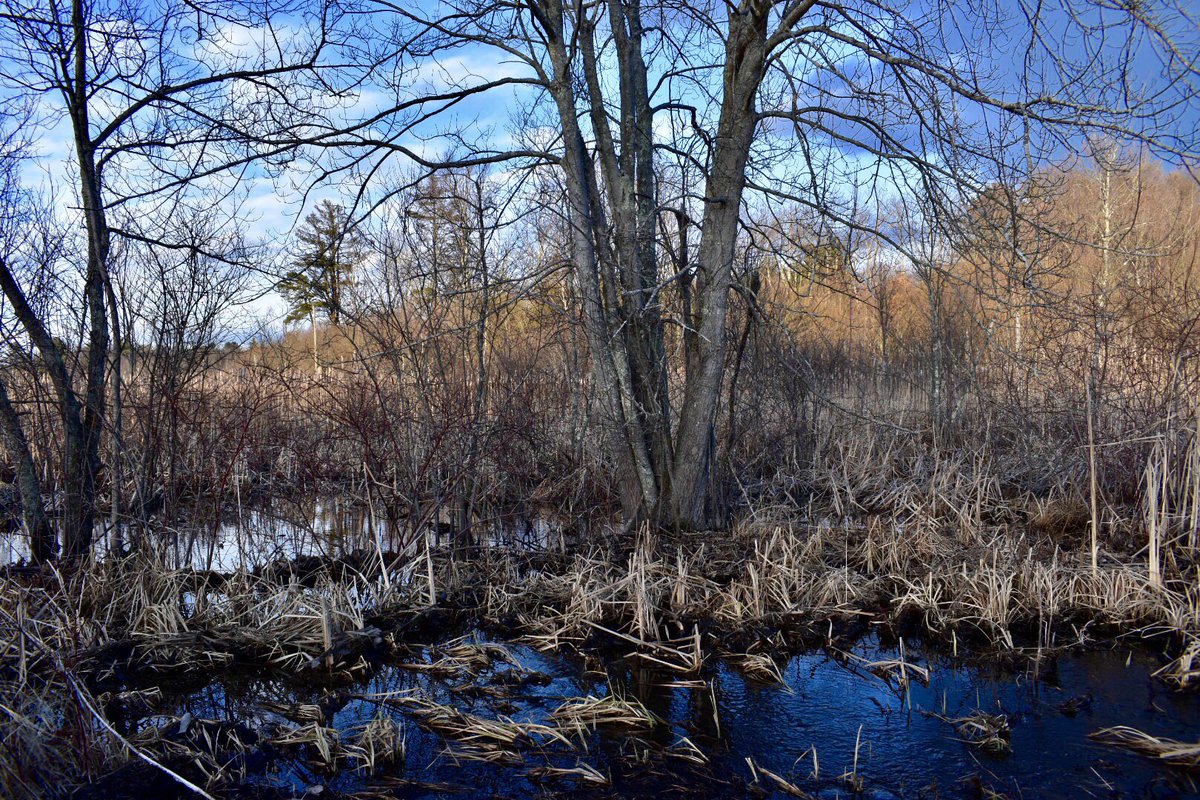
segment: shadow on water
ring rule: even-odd
[[[513,660],[498,659],[479,669],[439,672],[428,669],[444,650],[433,647],[414,648],[404,663],[387,664],[359,684],[327,693],[259,675],[231,675],[167,698],[170,717],[150,716],[132,723],[140,729],[178,725],[177,718],[216,720],[249,728],[263,741],[299,726],[278,712],[283,705],[319,704],[325,725],[349,735],[381,714],[394,719],[403,735],[404,756],[368,776],[346,761],[335,770],[313,767],[314,759],[276,748],[247,769],[241,788],[285,796],[330,796],[385,788],[383,796],[472,798],[548,796],[639,797],[784,797],[793,796],[891,798],[988,797],[1195,797],[1196,789],[1188,775],[1089,739],[1088,734],[1106,726],[1127,725],[1165,737],[1194,741],[1200,733],[1200,697],[1163,690],[1153,679],[1154,659],[1138,650],[1107,650],[1065,655],[1038,674],[931,655],[910,644],[903,652],[868,636],[847,653],[821,651],[793,656],[782,665],[783,684],[760,683],[747,677],[727,659],[716,660],[692,681],[606,653],[565,656],[543,653],[522,644],[504,644]],[[460,741],[439,734],[407,703],[388,703],[387,697],[414,697],[487,719],[553,725],[552,712],[569,699],[610,694],[638,701],[660,721],[651,729],[638,731],[600,726],[567,747],[553,741],[521,750],[516,762],[486,763],[455,756]],[[951,722],[981,712],[1006,719],[1010,729],[1004,747],[993,751],[973,743]],[[577,769],[583,763],[609,782],[601,787],[570,774],[548,775],[538,767]],[[869,664],[900,660],[918,677],[906,682]],[[478,632],[469,641],[491,642]]]

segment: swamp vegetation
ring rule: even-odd
[[[775,797],[874,798],[1180,797],[1200,794],[1200,27],[1185,1],[742,0],[736,3],[384,0],[0,0],[0,796],[19,798]]]

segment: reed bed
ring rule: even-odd
[[[1004,649],[1015,649],[1023,642],[1047,648],[1081,642],[1095,629],[1097,636],[1136,632],[1168,634],[1182,640],[1200,633],[1200,585],[1190,573],[1155,580],[1144,565],[1107,556],[1093,569],[1086,556],[1024,532],[1000,529],[969,539],[920,521],[890,524],[745,525],[719,542],[638,539],[632,556],[618,562],[599,550],[576,554],[560,570],[531,572],[486,598],[484,613],[491,618],[516,617],[531,644],[547,647],[576,646],[599,630],[618,633],[633,643],[658,642],[667,648],[656,657],[681,668],[695,661],[692,645],[679,643],[695,619],[713,622],[731,632],[756,624],[775,627],[863,617],[919,621],[927,630],[981,640]],[[1185,676],[1191,661],[1180,661]]]
[[[389,647],[380,630],[365,624],[365,615],[414,603],[365,579],[338,582],[328,576],[307,586],[293,580],[283,583],[241,572],[223,576],[166,568],[148,556],[92,565],[73,571],[43,571],[30,580],[0,579],[0,738],[9,757],[0,760],[0,795],[18,798],[60,797],[74,784],[107,773],[132,759],[148,762],[175,776],[165,764],[186,761],[198,786],[223,785],[238,778],[220,754],[222,741],[204,724],[197,724],[204,743],[185,736],[139,740],[122,736],[111,720],[136,719],[154,711],[158,690],[104,691],[117,675],[139,674],[145,677],[209,673],[237,665],[262,667],[283,672],[351,676],[365,671],[364,652]]]
[[[24,799],[54,795],[83,778],[99,775],[125,762],[129,754],[114,737],[107,736],[98,710],[101,705],[69,665],[81,642],[95,641],[102,629],[89,623],[67,591],[48,591],[10,581],[0,581],[0,740],[6,757],[0,759],[0,795]],[[53,575],[55,582],[65,583],[62,574]]]
[[[1079,522],[1078,498],[1067,495],[1027,502],[1023,512],[988,480],[953,479],[950,466],[927,463],[924,488],[907,488],[886,463],[872,471],[858,463],[819,483],[825,498],[800,522],[793,511],[763,509],[719,536],[654,534],[643,528],[629,538],[596,539],[569,552],[532,553],[484,549],[469,560],[438,551],[374,575],[318,566],[301,576],[288,572],[219,574],[167,568],[148,555],[84,566],[81,570],[0,577],[0,735],[12,756],[0,764],[0,794],[19,798],[48,797],[135,759],[175,763],[188,751],[205,767],[191,778],[208,788],[236,779],[235,765],[221,758],[221,746],[172,739],[133,741],[119,735],[110,720],[142,717],[157,711],[154,692],[113,689],[113,675],[171,676],[248,666],[333,682],[361,676],[380,658],[396,658],[413,622],[440,608],[479,619],[545,649],[624,648],[630,657],[691,682],[719,651],[750,678],[776,683],[782,678],[766,639],[796,628],[831,632],[835,624],[869,621],[919,625],[924,631],[1002,649],[1063,647],[1114,634],[1158,634],[1173,658],[1158,675],[1178,690],[1200,683],[1200,582],[1186,529],[1197,507],[1178,505],[1183,479],[1165,466],[1155,473],[1154,528],[1131,526],[1128,531],[1158,531],[1153,565],[1148,547],[1093,551],[1050,530]],[[505,762],[604,724],[639,729],[655,724],[645,710],[608,696],[567,701],[548,726],[477,717],[422,699],[397,700],[414,721],[446,738],[457,757]],[[348,762],[368,771],[403,756],[403,735],[381,723],[356,737],[332,739],[319,707],[267,707],[292,725],[279,736],[333,768]],[[472,678],[487,670],[521,669],[511,651],[491,642],[458,639],[431,647],[429,660],[404,664],[440,680]],[[866,668],[899,685],[926,679],[918,666],[901,661],[869,663]],[[567,768],[541,777],[596,782]],[[966,461],[952,466],[978,476],[993,468]],[[64,719],[73,739],[63,742]]]
[[[189,713],[179,718],[171,717],[163,718],[159,725],[147,728],[128,739],[128,744],[182,781],[193,780],[211,793],[240,783],[246,776],[245,754],[257,746],[259,737],[245,726],[214,720],[194,719]]]

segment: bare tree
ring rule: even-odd
[[[110,263],[116,237],[149,246],[188,250],[194,243],[169,240],[162,223],[186,203],[190,186],[221,198],[233,190],[224,180],[287,151],[311,118],[341,102],[337,88],[316,76],[328,53],[340,47],[333,35],[341,13],[331,2],[244,3],[234,0],[199,5],[171,0],[140,5],[108,0],[72,0],[68,3],[8,3],[0,12],[0,84],[5,92],[36,102],[38,120],[46,131],[63,123],[73,148],[69,162],[86,236],[86,260],[82,288],[87,334],[82,350],[84,365],[78,374],[68,365],[71,357],[56,340],[49,321],[36,312],[12,270],[0,269],[0,285],[22,327],[47,363],[58,398],[64,438],[62,526],[65,556],[85,555],[91,543],[101,469],[101,440],[106,422],[109,354],[116,315]],[[353,84],[355,70],[346,68],[343,78]]]
[[[206,381],[218,377],[217,368],[225,355],[219,347],[232,336],[230,312],[249,297],[249,277],[242,264],[262,257],[262,248],[249,245],[239,232],[222,232],[211,214],[177,220],[168,232],[175,241],[193,240],[195,246],[182,252],[157,248],[138,248],[114,273],[125,339],[122,355],[125,366],[126,405],[132,413],[123,436],[126,441],[128,473],[133,482],[131,517],[144,525],[158,508],[173,516],[189,476],[185,474],[186,440],[193,437],[185,426],[207,399]]]
[[[1001,175],[1024,175],[1046,159],[1079,147],[1081,133],[1105,131],[1189,162],[1196,154],[1195,130],[1182,123],[1195,98],[1195,27],[1184,10],[1163,4],[1151,15],[1138,6],[1115,8],[1088,0],[1062,0],[1053,7],[943,2],[920,6],[874,0],[843,2],[746,0],[733,4],[680,4],[625,0],[585,4],[548,0],[501,4],[454,0],[414,8],[379,0],[380,18],[392,20],[403,57],[389,65],[398,99],[353,130],[329,134],[345,160],[329,162],[329,174],[354,173],[370,181],[390,158],[406,158],[433,170],[516,160],[559,168],[567,196],[576,300],[587,337],[604,446],[619,469],[626,519],[649,518],[684,529],[703,526],[709,517],[717,420],[729,347],[727,320],[738,238],[749,205],[791,204],[815,211],[826,229],[846,235],[865,226],[857,210],[861,198],[913,191],[926,199],[923,226],[947,236],[963,202]],[[503,97],[529,121],[512,146],[501,146],[484,131],[452,126],[450,115],[484,95]],[[1166,70],[1143,95],[1118,88],[1144,84],[1126,53],[1135,44],[1160,56]],[[473,56],[506,69],[452,71],[439,65]],[[1097,53],[1069,45],[1081,33],[1099,44]],[[455,156],[430,157],[439,136]],[[660,262],[663,251],[675,254],[667,273]],[[678,328],[680,348],[668,346]]]
[[[41,484],[17,403],[9,393],[6,376],[0,377],[0,435],[14,470],[25,527],[30,540],[30,552],[35,561],[44,561],[53,558],[57,550],[57,542],[43,504]],[[37,220],[32,219],[33,206],[22,195],[17,173],[28,143],[21,137],[19,129],[20,115],[12,114],[12,124],[0,126],[0,270],[7,272],[14,268],[14,262],[30,254],[28,230]]]

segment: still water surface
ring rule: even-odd
[[[1150,676],[1156,659],[1139,650],[1105,650],[1064,656],[1040,671],[1014,674],[991,666],[922,654],[920,646],[906,648],[904,658],[931,671],[928,686],[913,681],[906,690],[867,672],[862,663],[901,657],[870,637],[856,644],[850,657],[821,651],[791,657],[783,670],[784,684],[766,685],[747,678],[723,659],[707,666],[702,687],[673,686],[674,676],[615,657],[549,655],[520,644],[508,644],[519,665],[499,662],[475,675],[461,674],[440,679],[396,665],[384,667],[352,692],[364,695],[408,691],[483,717],[543,722],[564,699],[615,692],[637,698],[663,722],[653,731],[636,735],[602,728],[574,752],[553,748],[528,751],[521,765],[495,765],[455,759],[447,742],[400,709],[383,708],[374,700],[356,699],[337,704],[329,724],[348,732],[380,713],[392,714],[404,731],[406,758],[373,779],[347,769],[336,775],[317,774],[303,760],[275,759],[248,778],[251,783],[297,794],[363,790],[382,778],[409,781],[401,797],[521,798],[563,792],[562,796],[629,797],[788,797],[761,773],[756,784],[747,757],[817,797],[918,798],[963,797],[1053,798],[1070,797],[1200,797],[1188,775],[1088,739],[1088,734],[1104,726],[1127,725],[1155,734],[1194,742],[1200,738],[1200,696],[1170,693]],[[240,676],[222,679],[175,697],[174,713],[246,724],[264,730],[289,723],[261,706],[265,702],[318,702],[323,696],[269,678]],[[1011,726],[1011,752],[995,754],[966,743],[947,720],[979,712],[1005,715]],[[611,780],[611,786],[596,789],[562,780],[540,781],[529,776],[529,767],[547,764],[572,768],[583,761]],[[683,757],[687,738],[709,761],[701,766]],[[847,772],[861,779],[860,795],[841,777]],[[425,649],[408,657],[419,662],[436,656]]]

